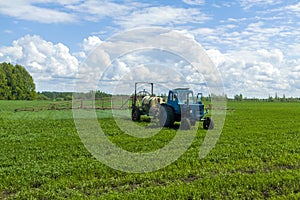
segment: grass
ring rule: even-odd
[[[233,102],[228,102],[228,107],[233,109],[228,111],[224,128],[216,146],[204,159],[198,160],[199,149],[207,132],[200,128],[190,148],[176,161],[170,165],[158,171],[143,174],[127,173],[112,169],[98,161],[86,150],[77,133],[72,116],[72,110],[47,110],[31,112],[14,112],[15,108],[34,107],[46,107],[54,102],[36,101],[0,101],[0,196],[4,199],[60,199],[64,198],[77,199],[222,199],[231,199],[235,198],[250,199],[256,198],[300,199],[300,140],[299,103]],[[147,139],[136,138],[124,134],[122,130],[118,128],[109,111],[98,110],[97,114],[100,123],[109,139],[128,151],[147,152],[163,147],[176,135],[176,129],[163,129],[159,134]],[[141,121],[140,126],[147,123]]]

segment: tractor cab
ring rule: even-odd
[[[176,121],[180,121],[182,117],[186,117],[190,119],[193,122],[202,120],[203,116],[205,115],[204,110],[204,106],[202,103],[202,93],[198,93],[195,99],[193,92],[193,91],[188,88],[177,88],[173,90],[170,90],[169,92],[167,104],[167,105],[172,108],[176,117]]]
[[[189,105],[190,103],[194,103],[194,98],[193,91],[192,91],[187,88],[176,88],[178,89],[171,90],[169,91],[168,100],[168,105],[172,107],[174,109],[175,113],[181,113],[181,108],[185,103],[185,105]]]

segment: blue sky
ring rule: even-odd
[[[274,96],[276,92],[281,96],[300,96],[300,3],[295,0],[237,0],[233,1],[201,0],[180,0],[168,1],[156,0],[152,1],[138,0],[115,1],[111,0],[98,1],[92,0],[87,1],[77,0],[18,0],[12,1],[0,0],[0,62],[9,62],[23,65],[32,75],[36,83],[37,90],[42,91],[46,90],[65,91],[72,91],[72,83],[80,66],[94,47],[100,44],[115,34],[134,28],[154,26],[177,30],[199,42],[217,67],[222,75],[226,94],[230,96],[241,93],[249,97],[263,97]]]

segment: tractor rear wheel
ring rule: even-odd
[[[140,120],[140,116],[141,116],[139,108],[133,108],[132,111],[132,121],[139,121]]]
[[[189,130],[191,127],[191,123],[190,119],[185,117],[186,118],[182,118],[181,120],[180,129],[185,130]]]
[[[190,120],[191,126],[195,126],[196,124],[196,120]]]
[[[203,129],[209,130],[207,129],[213,129],[214,128],[214,124],[213,120],[209,117],[205,117],[203,123]]]
[[[174,117],[174,113],[172,109],[173,108],[171,108],[167,106],[161,106],[160,109],[159,116],[159,120],[160,126],[165,127],[172,127],[174,124],[175,119]]]

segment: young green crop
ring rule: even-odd
[[[78,136],[72,116],[72,110],[39,110],[32,112],[25,111],[15,112],[16,108],[32,107],[36,108],[47,107],[53,103],[40,101],[0,101],[0,196],[4,199],[59,199],[64,198],[81,199],[225,199],[247,198],[245,199],[267,198],[300,199],[300,142],[299,138],[300,130],[300,107],[298,103],[235,102],[229,102],[226,120],[221,136],[213,150],[204,159],[198,160],[199,150],[206,133],[200,126],[197,135],[189,149],[176,161],[163,169],[150,173],[138,174],[121,172],[110,168],[95,159],[86,149]],[[117,145],[129,151],[138,152],[148,152],[163,147],[177,134],[175,129],[163,129],[156,135],[147,139],[135,138],[124,133],[117,125],[110,111],[97,110],[97,116],[108,138]],[[146,120],[138,124],[142,126],[148,124]]]

